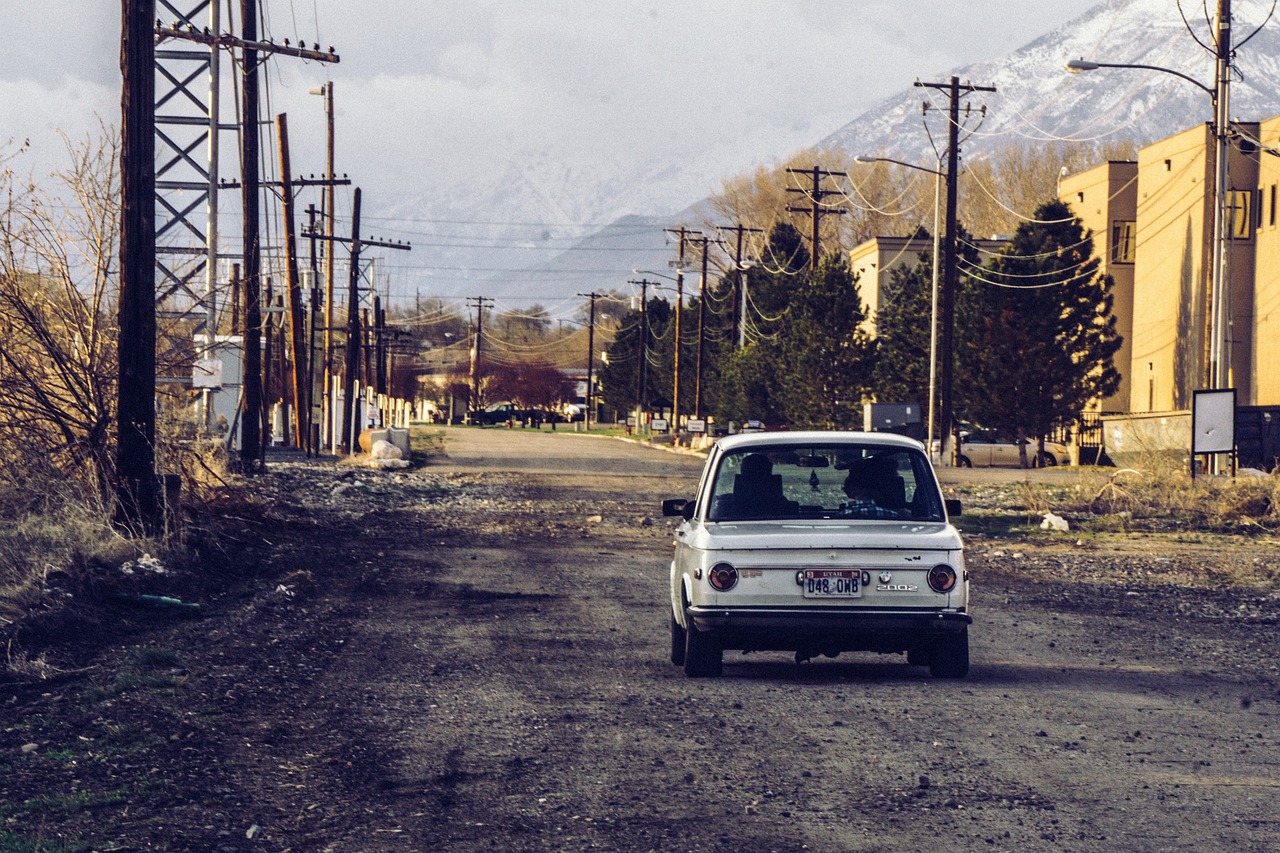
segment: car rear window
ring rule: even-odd
[[[921,451],[899,446],[868,443],[829,445],[775,445],[734,450],[723,454],[714,475],[709,500],[708,521],[719,521],[800,518],[835,518],[944,521],[942,502],[931,467]]]

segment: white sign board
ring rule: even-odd
[[[651,421],[651,430],[658,432],[665,432],[668,428],[668,422],[666,419],[656,418]]]
[[[192,382],[193,388],[219,389],[223,386],[223,363],[221,359],[197,359],[193,367]]]
[[[1235,443],[1234,429],[1235,423],[1236,393],[1235,389],[1197,390],[1193,395],[1192,436],[1192,454],[1230,453],[1234,451]]]
[[[706,433],[706,420],[702,419],[690,419],[687,423],[687,428],[690,433]]]

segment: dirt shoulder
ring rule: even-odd
[[[1273,817],[1280,685],[1273,649],[1280,603],[1270,578],[1279,552],[1269,540],[1179,541],[1171,538],[972,536],[967,550],[978,608],[970,679],[946,684],[894,657],[848,655],[798,666],[785,655],[728,656],[724,679],[691,681],[666,661],[665,586],[671,533],[657,502],[691,492],[700,460],[599,439],[460,430],[451,435],[449,456],[410,472],[367,472],[321,464],[278,465],[256,485],[257,503],[207,520],[219,529],[205,578],[182,589],[202,605],[199,619],[171,611],[111,611],[110,642],[65,642],[46,651],[59,677],[0,687],[0,849],[79,850],[669,850],[888,850],[952,840],[958,849],[1029,850],[1266,850],[1280,845],[1280,824]]]

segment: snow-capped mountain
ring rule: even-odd
[[[471,186],[462,202],[430,202],[434,219],[475,220],[477,210],[492,210],[494,224],[477,244],[433,249],[430,263],[445,271],[420,284],[434,295],[478,295],[549,306],[588,291],[622,289],[634,269],[665,269],[675,250],[663,229],[693,220],[686,211],[719,188],[719,181],[762,163],[772,163],[804,147],[837,147],[853,154],[875,154],[922,163],[935,162],[929,130],[941,146],[945,144],[946,93],[904,81],[904,87],[831,134],[783,140],[744,140],[761,147],[748,154],[738,138],[727,155],[725,146],[709,146],[704,156],[659,158],[623,173],[600,164],[569,166],[550,157],[534,158],[504,172],[486,190]],[[985,119],[965,122],[973,132],[962,141],[963,155],[970,160],[1007,143],[1063,140],[1076,142],[1153,141],[1212,118],[1211,100],[1215,61],[1209,43],[1212,22],[1204,20],[1204,5],[1183,0],[1186,21],[1171,0],[1105,0],[1077,19],[1004,56],[941,73],[921,69],[922,82],[945,83],[954,75],[963,82],[996,89],[966,97],[970,109],[986,108]],[[1255,121],[1280,113],[1280,19],[1266,21],[1270,0],[1238,0],[1233,11],[1237,74],[1231,89],[1231,115]],[[1190,80],[1157,70],[1103,69],[1077,74],[1066,72],[1065,62],[1080,57],[1102,63],[1149,65],[1176,71]],[[614,224],[591,233],[568,223],[603,222]],[[422,198],[405,201],[402,210],[422,209]],[[923,121],[921,105],[931,105]]]
[[[926,83],[947,82],[951,75],[978,86],[995,86],[995,93],[979,92],[966,99],[972,109],[986,105],[986,118],[962,148],[970,156],[1014,140],[1098,142],[1112,140],[1150,142],[1212,118],[1212,99],[1195,81],[1212,90],[1215,60],[1208,42],[1211,24],[1203,19],[1203,5],[1183,1],[1183,9],[1202,18],[1184,20],[1170,0],[1106,0],[1077,19],[1007,55],[926,79]],[[926,88],[913,87],[884,100],[824,140],[821,145],[837,146],[855,154],[892,152],[897,159],[917,158],[929,163],[935,156],[922,119],[922,103],[929,102],[934,135],[945,145],[946,94]],[[1251,39],[1244,41],[1262,24],[1271,3],[1237,3],[1233,14],[1238,76],[1231,88],[1231,115],[1251,119],[1266,118],[1280,112],[1280,21],[1272,20]],[[1191,81],[1157,70],[1105,68],[1072,75],[1064,64],[1076,57],[1103,63],[1160,66],[1186,75]]]

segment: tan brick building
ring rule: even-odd
[[[1115,281],[1115,313],[1125,344],[1116,359],[1124,378],[1120,392],[1102,403],[1104,411],[1159,412],[1189,409],[1193,390],[1209,387],[1209,302],[1212,283],[1215,146],[1209,125],[1200,125],[1142,148],[1136,162],[1112,162],[1061,180],[1060,195],[1095,234],[1095,251]],[[1240,405],[1280,405],[1280,231],[1277,221],[1277,186],[1280,182],[1280,158],[1261,151],[1252,139],[1274,148],[1280,135],[1280,116],[1261,123],[1233,123],[1240,135],[1230,149],[1229,306],[1225,357]]]

